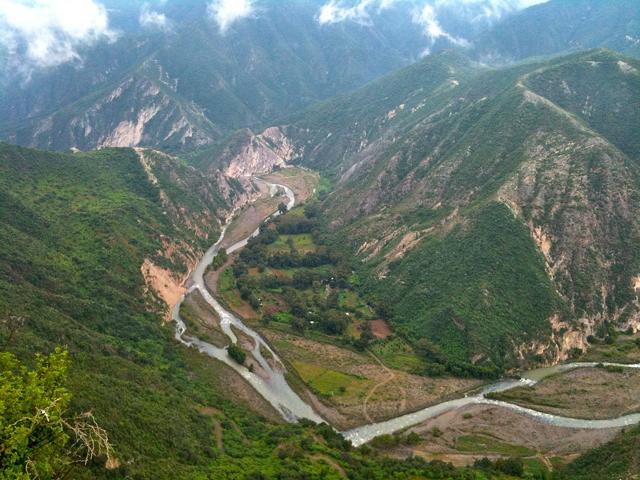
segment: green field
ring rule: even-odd
[[[457,451],[468,453],[492,453],[512,457],[527,457],[535,455],[536,452],[528,448],[521,446],[509,444],[488,436],[482,435],[468,435],[461,436],[456,439],[455,447]]]
[[[370,347],[372,352],[385,363],[389,367],[410,372],[420,371],[424,366],[424,360],[420,358],[409,344],[400,338],[392,336],[385,340],[376,342]]]
[[[316,392],[321,395],[326,397],[343,396],[360,396],[364,395],[371,385],[370,381],[356,376],[325,368],[320,365],[298,361],[294,361],[293,364],[296,370],[305,383],[311,387]]]
[[[297,235],[280,235],[276,241],[268,247],[267,251],[272,254],[279,253],[288,253],[292,248],[301,254],[313,252],[317,251],[317,246],[314,242],[312,236],[309,234],[301,234]]]

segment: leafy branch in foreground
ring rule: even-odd
[[[65,416],[71,397],[65,386],[69,362],[69,353],[58,347],[53,353],[47,356],[36,354],[34,368],[30,369],[19,361],[16,356],[8,352],[0,352],[0,479],[21,479],[63,477],[75,462],[88,463],[92,458],[105,457],[112,462],[112,449],[106,431],[99,426],[90,412],[71,418]]]

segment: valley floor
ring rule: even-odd
[[[483,383],[477,380],[448,377],[431,378],[411,373],[415,360],[403,353],[401,341],[395,339],[387,324],[379,319],[371,321],[374,336],[392,347],[380,347],[359,351],[314,331],[304,336],[293,333],[287,324],[272,322],[267,325],[259,322],[259,316],[248,302],[220,287],[225,272],[237,257],[235,253],[217,270],[210,269],[205,277],[209,290],[267,340],[285,363],[289,374],[287,378],[293,389],[331,424],[341,430],[394,417],[461,395]],[[440,415],[408,430],[417,434],[420,440],[412,445],[393,446],[388,450],[393,456],[404,457],[410,454],[425,458],[443,460],[460,466],[469,465],[481,458],[519,457],[533,470],[553,469],[567,464],[584,452],[607,442],[615,437],[619,429],[593,430],[555,427],[498,406],[475,405]],[[585,368],[552,376],[533,387],[520,387],[499,395],[500,399],[542,411],[573,417],[608,418],[639,410],[640,371],[617,371],[600,368]],[[228,341],[220,329],[217,316],[197,292],[191,294],[180,312],[193,334],[220,347]],[[281,197],[271,197],[266,189],[256,203],[240,212],[229,226],[229,238],[223,245],[230,245],[255,230],[266,217],[276,209]],[[281,422],[273,409],[257,395],[243,379],[230,369],[222,366],[231,391],[265,417]],[[288,170],[268,176],[269,181],[289,185],[301,199],[310,198],[318,181],[305,172]],[[603,345],[599,356],[612,356]],[[625,343],[621,350],[629,351]]]
[[[569,429],[548,425],[531,418],[498,406],[475,405],[446,413],[438,417],[427,421],[410,429],[421,437],[421,441],[415,446],[398,448],[395,453],[399,456],[413,454],[430,460],[437,459],[449,462],[459,466],[472,464],[475,460],[483,458],[518,457],[532,464],[541,463],[551,470],[569,463],[583,453],[613,439],[620,429],[593,430],[585,429]]]
[[[615,418],[640,411],[640,370],[616,368],[597,367],[595,368],[582,368],[554,375],[531,387],[519,387],[493,396],[495,398],[547,413],[575,418],[594,419],[606,419]]]

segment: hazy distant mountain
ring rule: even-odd
[[[82,61],[69,62],[54,68],[33,70],[30,80],[5,76],[5,86],[0,96],[0,137],[18,144],[58,150],[74,147],[88,149],[100,146],[151,146],[174,150],[192,150],[215,144],[238,128],[264,126],[313,103],[350,90],[415,61],[426,52],[455,47],[483,61],[507,61],[575,49],[605,46],[637,56],[639,5],[630,1],[600,2],[591,0],[553,1],[515,13],[517,2],[471,3],[462,8],[449,7],[446,1],[435,10],[401,1],[381,10],[375,2],[368,10],[348,10],[347,20],[320,22],[322,0],[292,0],[257,4],[253,13],[223,29],[202,0],[156,4],[118,2],[114,0],[107,3],[117,40],[79,49]],[[157,14],[145,28],[140,25],[143,8]]]
[[[59,150],[73,146],[84,149],[102,145],[152,145],[170,148],[197,147],[215,142],[226,132],[271,121],[331,95],[354,88],[413,61],[421,52],[424,40],[420,27],[413,23],[405,11],[386,11],[384,26],[376,27],[359,23],[320,25],[317,20],[319,0],[272,2],[261,9],[259,14],[235,23],[225,32],[208,16],[205,1],[175,2],[167,4],[167,17],[171,19],[171,28],[162,32],[137,31],[123,34],[114,44],[102,44],[82,53],[88,60],[83,64],[66,64],[52,70],[36,72],[29,83],[13,82],[0,97],[0,131],[2,137],[16,143]]]
[[[549,2],[533,6],[505,19],[487,31],[480,34],[474,41],[473,51],[485,61],[507,62],[534,56],[549,55],[567,51],[603,47],[636,57],[640,57],[640,2],[632,0],[550,0]]]

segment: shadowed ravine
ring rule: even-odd
[[[222,307],[206,288],[203,275],[218,253],[220,245],[225,236],[227,227],[225,225],[217,242],[207,251],[194,270],[190,278],[187,292],[173,308],[172,317],[176,324],[175,338],[184,345],[196,348],[201,352],[223,362],[237,372],[288,421],[293,422],[301,417],[317,422],[325,421],[288,385],[285,376],[285,368],[277,355],[257,332],[248,327],[237,317]],[[524,372],[521,379],[505,379],[486,386],[476,393],[460,398],[444,402],[381,422],[364,425],[341,433],[357,447],[380,435],[396,432],[447,412],[473,404],[482,404],[500,406],[534,418],[541,422],[561,427],[572,428],[599,429],[622,427],[640,422],[640,413],[631,414],[612,419],[600,420],[579,419],[549,414],[506,402],[488,399],[485,395],[494,392],[500,392],[524,385],[532,385],[554,374],[574,369],[597,366],[596,362],[565,364]],[[187,334],[186,323],[179,317],[180,307],[185,298],[196,289],[219,316],[221,328],[234,344],[237,338],[231,327],[238,329],[251,338],[254,345],[252,353],[264,372],[261,376],[230,359],[226,348],[220,348]],[[281,188],[289,199],[287,208],[291,209],[295,204],[295,195],[289,187],[269,183],[272,196]],[[249,239],[260,233],[257,228],[250,236],[230,246],[226,252],[231,253],[245,247]],[[603,364],[628,368],[640,368],[640,364],[629,365],[613,363]],[[273,355],[270,363],[263,357],[261,348]]]

